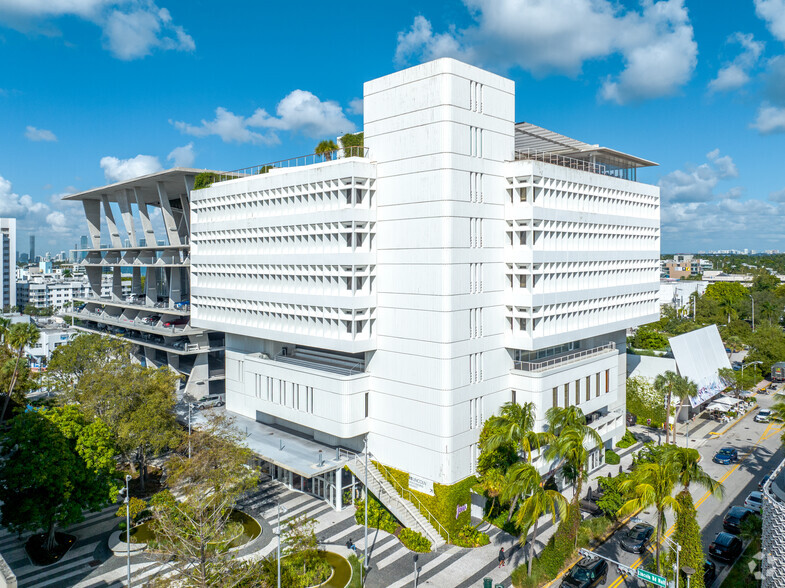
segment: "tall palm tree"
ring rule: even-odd
[[[562,469],[574,483],[574,494],[572,500],[573,511],[577,513],[583,485],[588,474],[587,465],[588,458],[591,450],[601,447],[603,441],[597,431],[588,425],[580,408],[572,406],[567,408],[553,407],[547,411],[546,416],[549,425],[550,443],[545,453],[546,459],[558,458]],[[577,542],[577,529],[580,519],[576,518],[573,531]]]
[[[674,395],[681,397],[684,392],[683,388],[688,385],[686,379],[675,372],[669,370],[663,374],[659,374],[655,379],[654,386],[659,392],[666,395],[666,412],[665,435],[665,443],[668,444],[670,437],[670,418],[672,399]],[[674,428],[674,441],[675,439],[675,426]]]
[[[3,344],[7,344],[7,337],[11,324],[11,319],[5,318],[0,318],[0,340]]]
[[[663,462],[675,470],[677,483],[681,485],[686,493],[690,493],[690,485],[695,484],[718,498],[722,497],[724,490],[723,485],[707,474],[700,464],[701,457],[699,451],[695,449],[673,446],[669,446],[663,455]]]
[[[676,436],[675,423],[684,405],[689,402],[689,398],[697,396],[698,392],[698,388],[696,383],[686,377],[682,377],[678,384],[674,390],[674,394],[680,399],[676,411],[673,434],[673,442],[676,443]],[[689,428],[689,419],[686,422],[686,427]]]
[[[517,451],[525,454],[527,461],[531,462],[533,452],[540,450],[543,445],[547,443],[548,438],[547,434],[534,432],[535,418],[535,405],[530,402],[522,404],[507,402],[502,406],[500,415],[493,417],[490,423],[490,434],[481,447],[481,451],[492,451],[505,444],[512,444]]]
[[[531,577],[535,543],[538,531],[539,520],[543,515],[550,514],[554,524],[558,513],[559,519],[564,519],[566,514],[567,502],[563,495],[556,490],[545,489],[544,482],[536,468],[529,464],[516,464],[519,468],[519,478],[527,483],[528,489],[527,495],[521,500],[521,507],[516,514],[516,524],[523,530],[519,539],[521,546],[525,545],[529,529],[533,527],[532,536],[529,545],[527,568],[527,573]]]
[[[0,413],[0,424],[5,420],[5,416],[18,376],[19,366],[25,346],[29,345],[33,345],[39,340],[40,334],[36,326],[31,323],[18,323],[11,326],[7,333],[6,338],[9,348],[15,352],[16,356],[14,368],[7,393],[4,403],[2,413]]]
[[[511,520],[519,499],[529,493],[532,489],[531,482],[529,478],[530,472],[525,466],[534,467],[525,462],[517,462],[508,469],[504,479],[503,487],[500,496],[501,502],[510,502],[510,507],[508,512],[507,523]]]
[[[664,462],[656,462],[637,465],[630,478],[620,483],[620,491],[624,494],[628,494],[632,496],[619,510],[618,515],[624,516],[649,507],[655,507],[657,511],[657,523],[656,530],[657,536],[656,547],[656,560],[657,574],[660,575],[660,555],[662,531],[665,523],[665,512],[670,509],[678,513],[679,507],[678,502],[672,495],[673,491],[678,479],[678,472],[672,464]]]

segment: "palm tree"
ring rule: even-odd
[[[695,449],[673,446],[669,446],[663,455],[663,461],[675,470],[677,481],[684,489],[683,491],[689,494],[691,483],[699,486],[718,498],[722,497],[724,490],[723,485],[706,473],[700,464],[701,457],[699,451]]]
[[[5,318],[0,318],[0,341],[5,344],[7,341],[7,337],[11,324],[11,319]]]
[[[531,462],[533,451],[538,451],[546,443],[548,438],[547,434],[534,432],[535,418],[535,405],[530,402],[522,404],[507,402],[502,407],[500,415],[493,417],[490,423],[490,434],[481,447],[481,452],[494,451],[503,444],[512,444],[518,452],[523,452],[526,456],[527,461]]]
[[[572,406],[567,408],[553,407],[547,411],[546,416],[549,425],[550,443],[545,453],[546,459],[558,458],[560,462],[558,467],[562,467],[563,475],[574,483],[574,493],[572,501],[573,512],[577,513],[583,484],[588,474],[587,463],[590,451],[602,446],[602,439],[595,429],[586,424],[586,419],[580,408]],[[577,518],[574,522],[574,535],[577,543],[577,527],[581,519]]]
[[[684,389],[690,386],[688,379],[681,376],[675,372],[668,370],[664,374],[660,374],[655,378],[654,386],[660,393],[667,394],[666,399],[665,444],[668,444],[670,437],[670,419],[672,398],[674,394],[681,398],[688,392]],[[675,439],[675,426],[674,428],[674,441]]]
[[[0,424],[4,421],[12,393],[18,377],[18,373],[19,365],[25,346],[29,345],[33,345],[38,341],[40,334],[36,326],[32,323],[18,323],[11,326],[5,337],[9,347],[16,353],[16,358],[14,368],[6,397],[4,403],[2,413],[0,413]]]
[[[495,468],[490,468],[482,477],[481,483],[486,494],[493,499],[489,512],[489,516],[493,516],[493,514],[497,499],[502,493],[504,491],[506,478],[502,470]]]
[[[778,307],[774,303],[769,300],[767,300],[759,304],[760,312],[760,316],[768,318],[769,326],[773,325],[772,324],[772,319],[777,315],[778,311]]]
[[[550,514],[555,524],[557,513],[560,519],[564,519],[566,514],[567,502],[563,495],[556,490],[545,489],[544,482],[536,468],[530,464],[516,464],[513,468],[519,467],[516,476],[528,486],[528,492],[521,502],[521,506],[516,516],[516,524],[523,530],[519,539],[521,546],[525,545],[529,529],[533,527],[532,536],[529,547],[527,566],[527,573],[531,577],[535,543],[538,531],[539,520],[543,515]]]
[[[696,383],[686,377],[681,377],[681,379],[674,391],[674,394],[680,399],[676,413],[675,422],[678,418],[678,416],[686,402],[689,402],[689,398],[697,396],[698,392],[698,388]],[[674,422],[673,440],[674,444],[676,441],[676,435],[675,424]],[[687,430],[689,427],[689,418],[686,422]]]
[[[624,494],[631,494],[632,498],[625,502],[619,510],[618,515],[624,516],[649,507],[655,507],[657,511],[657,523],[656,558],[657,574],[660,575],[660,555],[662,531],[665,523],[665,512],[670,509],[678,513],[679,507],[678,502],[672,495],[679,474],[673,464],[667,463],[654,462],[641,464],[636,467],[630,478],[620,483],[620,491]]]
[[[322,140],[316,147],[314,152],[318,155],[323,155],[325,161],[331,161],[333,152],[339,148],[334,141],[330,140]]]

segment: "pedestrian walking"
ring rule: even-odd
[[[503,546],[502,548],[501,546],[500,551],[498,556],[499,566],[500,567],[505,567],[505,554]]]

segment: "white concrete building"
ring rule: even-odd
[[[143,365],[154,367],[166,366],[183,376],[180,392],[193,400],[224,392],[224,335],[190,325],[190,252],[189,192],[200,169],[176,168],[66,196],[66,200],[80,201],[84,207],[90,240],[77,265],[85,270],[88,289],[80,298],[82,305],[69,309],[67,315],[74,317],[76,329],[122,338],[131,342],[133,355]],[[160,209],[164,227],[156,227],[151,220],[153,209]]]
[[[579,405],[608,445],[624,433],[625,383],[625,329],[659,318],[659,188],[636,182],[636,169],[654,163],[597,145],[590,145],[526,123],[515,124],[515,88],[512,81],[451,59],[440,59],[367,82],[364,87],[364,150],[267,170],[256,168],[221,176],[208,188],[191,192],[192,321],[194,326],[226,332],[227,409],[249,423],[296,432],[323,446],[325,454],[338,447],[361,451],[365,436],[374,459],[419,477],[426,492],[430,483],[452,484],[474,473],[480,427],[507,401],[535,403],[539,428],[550,406]],[[316,494],[341,483],[337,458],[328,473],[303,483]],[[293,481],[285,449],[263,456],[284,480]],[[600,465],[596,451],[591,465]]]
[[[21,310],[29,304],[38,308],[50,308],[59,311],[78,300],[83,298],[89,291],[89,284],[85,278],[77,279],[65,279],[53,276],[38,275],[17,282],[16,288],[18,304]],[[111,288],[111,281],[107,287]]]
[[[77,331],[66,326],[59,327],[51,326],[45,326],[39,329],[39,339],[35,345],[25,347],[25,354],[30,358],[30,364],[34,371],[41,370],[45,368],[54,350],[61,346],[66,344],[77,335]]]
[[[0,218],[0,238],[2,238],[2,255],[0,259],[0,274],[2,277],[2,299],[0,305],[0,309],[9,309],[17,305],[16,298],[16,218]]]

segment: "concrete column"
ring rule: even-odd
[[[157,271],[153,267],[148,267],[146,273],[145,287],[146,295],[146,304],[153,306],[157,301]]]
[[[190,194],[193,189],[195,177],[191,175],[185,175],[184,178],[186,193],[181,196],[182,201],[183,209],[186,214],[186,219],[188,223],[188,232],[190,236],[191,213],[190,206]]]
[[[118,192],[116,195],[121,213],[122,220],[125,228],[125,233],[132,247],[138,246],[134,219],[130,204],[134,195],[133,191],[129,189],[126,189],[121,192]]]
[[[123,298],[122,293],[122,275],[120,267],[115,266],[113,269],[112,296],[112,301],[122,301]]]
[[[88,294],[93,297],[100,298],[101,294],[102,278],[102,268],[90,266],[85,269],[89,284],[89,289]]]
[[[169,270],[169,306],[173,307],[175,303],[182,301],[181,292],[181,275],[180,268],[174,267]]]
[[[92,242],[92,247],[96,249],[100,248],[101,234],[101,224],[100,201],[96,200],[83,200],[82,202],[88,227],[88,232]]]
[[[111,244],[112,247],[119,248],[123,246],[118,228],[113,215],[108,198],[108,195],[102,193],[101,198],[103,205],[104,213],[107,223]]]
[[[189,242],[190,228],[190,206],[188,196],[188,194],[180,194],[180,201],[183,213],[183,222],[180,226],[180,234],[183,243]]]
[[[157,245],[155,233],[151,222],[146,202],[139,188],[134,188],[134,191],[136,199],[143,231],[146,246],[155,246]]]
[[[141,275],[141,268],[135,266],[132,270],[132,288],[131,290],[133,294],[142,294]]]
[[[342,485],[342,474],[343,468],[338,468],[335,473],[335,482],[336,494],[335,509],[340,512],[343,508]]]
[[[169,244],[172,245],[180,245],[181,243],[176,221],[169,202],[169,198],[165,189],[163,182],[157,182],[158,191],[160,204]]]

